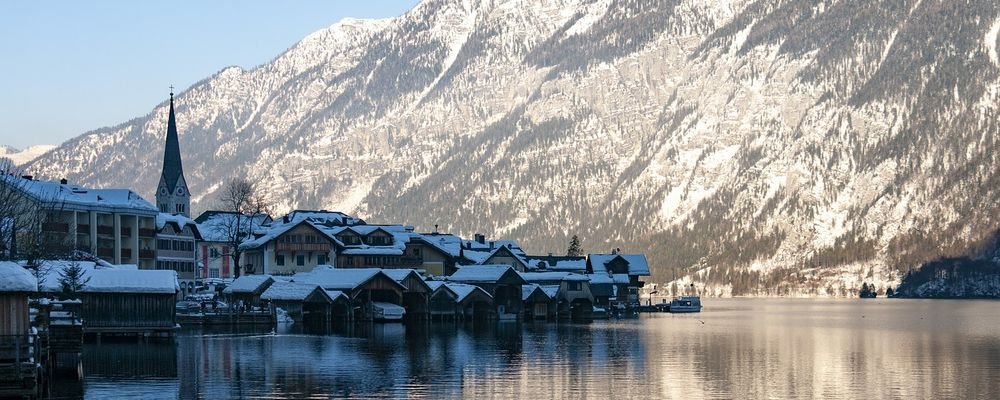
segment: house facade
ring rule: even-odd
[[[157,249],[156,270],[172,270],[176,272],[181,296],[185,296],[193,292],[198,282],[202,277],[198,262],[198,249],[197,242],[202,239],[197,224],[191,219],[179,214],[172,214],[160,213],[156,219],[157,233],[156,239]]]
[[[200,275],[202,279],[218,279],[227,281],[236,277],[236,267],[233,262],[232,253],[235,244],[252,238],[252,231],[272,222],[272,218],[268,214],[245,215],[233,212],[221,211],[206,211],[195,219],[199,229],[202,239],[198,244],[198,254],[201,271]]]

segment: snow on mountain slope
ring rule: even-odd
[[[282,212],[294,207],[344,209],[376,222],[400,222],[468,234],[482,232],[520,239],[531,252],[560,251],[576,233],[590,252],[618,247],[648,253],[657,282],[695,280],[722,294],[850,295],[864,281],[887,284],[923,260],[960,253],[998,227],[998,151],[1000,68],[995,61],[998,4],[984,0],[957,3],[934,1],[773,0],[708,2],[692,0],[425,0],[402,17],[378,21],[347,20],[311,35],[269,63],[251,70],[228,67],[176,96],[184,165],[197,208],[210,208],[220,182],[240,170],[268,185]],[[101,186],[127,185],[151,196],[159,173],[160,151],[167,114],[163,103],[146,116],[79,136],[29,165],[38,174]]]
[[[53,145],[33,145],[21,150],[15,148],[10,146],[0,145],[0,158],[6,158],[11,160],[16,165],[22,165],[31,161],[57,146]]]

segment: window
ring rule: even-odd
[[[284,266],[285,264],[285,259],[284,255],[277,255],[275,256],[276,264],[279,266]]]
[[[327,264],[328,263],[327,256],[326,254],[319,254],[317,257],[317,263],[321,265]]]
[[[582,282],[576,281],[570,281],[572,282],[568,282],[568,290],[571,291],[578,291],[582,290]]]
[[[214,258],[218,258],[220,255],[218,249],[213,247],[214,248],[210,248],[209,253],[210,253],[210,257]]]
[[[305,264],[305,256],[303,255],[297,255],[296,258],[296,264],[299,266],[304,266]]]
[[[159,206],[159,208],[160,212],[164,212],[164,213],[169,211],[168,209],[168,205],[164,203],[160,203]]]
[[[176,207],[176,211],[177,213],[181,213],[185,212],[185,206],[182,204],[177,204]]]
[[[210,278],[220,278],[220,276],[219,269],[211,268],[213,269],[209,269],[208,276]]]
[[[419,248],[414,248],[412,252],[413,255],[419,257],[421,254],[421,249]]]

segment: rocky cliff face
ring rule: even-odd
[[[882,286],[900,280],[901,272],[936,256],[956,254],[997,227],[999,57],[1000,7],[995,1],[740,0],[711,2],[692,0],[534,0],[486,1],[426,0],[402,17],[378,21],[347,20],[309,36],[272,61],[250,71],[230,67],[182,92],[176,100],[185,170],[197,209],[207,209],[225,178],[243,172],[266,183],[282,208],[326,208],[354,212],[371,222],[403,222],[468,234],[480,232],[519,239],[530,252],[562,251],[572,234],[579,234],[587,251],[620,248],[648,253],[657,281],[702,282],[712,294],[785,294],[848,295],[866,282]],[[102,186],[130,186],[151,197],[159,170],[167,107],[163,103],[146,116],[76,137],[29,165],[36,174]]]

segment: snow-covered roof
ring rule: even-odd
[[[559,291],[560,287],[559,285],[540,285],[540,289],[549,297],[552,298],[556,298],[557,295]]]
[[[586,275],[590,280],[591,285],[608,284],[613,284],[614,281],[609,273],[608,275],[605,271],[601,273],[588,274]]]
[[[89,273],[89,280],[80,291],[91,293],[99,292],[128,293],[144,293],[173,294],[179,291],[176,272],[172,270],[135,270],[114,268],[116,269],[97,269]]]
[[[467,297],[473,293],[478,290],[491,299],[492,297],[489,293],[482,289],[477,286],[466,284],[451,282],[446,282],[445,285],[447,288],[457,295],[456,302],[457,303],[464,301]]]
[[[529,282],[537,283],[546,282],[573,281],[587,281],[590,279],[585,275],[568,272],[551,271],[553,272],[530,272],[520,273],[523,279]]]
[[[321,290],[319,285],[315,284],[298,282],[275,282],[262,293],[261,299],[270,300],[303,301],[315,291],[318,289],[325,294],[327,294],[325,291]]]
[[[127,212],[136,214],[153,216],[158,212],[157,208],[137,194],[127,189],[92,189],[73,184],[63,184],[59,182],[34,180],[28,180],[21,177],[9,175],[0,175],[0,183],[5,183],[20,190],[28,196],[40,202],[51,204],[57,204],[67,209],[101,210],[115,212]]]
[[[318,266],[309,272],[297,273],[292,276],[292,281],[299,282],[315,283],[328,290],[336,290],[349,291],[353,290],[379,275],[384,275],[381,269],[374,268],[340,269],[334,268],[330,266]],[[390,281],[396,282],[387,276]]]
[[[224,291],[225,294],[244,294],[253,293],[259,291],[262,287],[270,282],[274,282],[273,276],[267,275],[243,275],[234,280]]]
[[[461,266],[455,273],[448,277],[449,281],[464,282],[489,283],[494,283],[501,279],[508,271],[513,271],[513,268],[508,265],[476,265],[472,266]]]
[[[325,236],[331,241],[339,243],[327,230],[307,219],[287,222],[277,222],[260,227],[254,234],[259,236],[254,239],[241,243],[240,248],[248,249],[257,248],[266,244],[287,232],[301,225],[311,226]]]
[[[271,217],[265,214],[243,215],[234,212],[216,211],[206,211],[197,217],[196,221],[198,225],[199,231],[205,241],[218,242],[228,242],[232,238],[231,233],[242,232],[244,236],[250,237],[251,228],[257,228],[271,221]]]
[[[201,237],[198,224],[192,219],[180,214],[159,213],[156,217],[156,229],[159,231],[163,229],[167,224],[173,225],[178,231],[182,230],[186,227],[190,227],[193,233],[197,237]]]
[[[618,257],[622,258],[628,262],[629,275],[645,276],[649,276],[650,272],[646,258],[644,254],[626,254],[620,253],[618,254],[590,254],[589,259],[594,273],[603,272],[607,272],[606,264]]]
[[[348,299],[348,297],[344,292],[337,290],[324,290],[327,294],[332,300],[336,300],[341,297]]]
[[[351,216],[345,213],[337,211],[317,210],[294,210],[286,216],[290,220],[301,220],[308,219],[321,225],[353,225],[364,224],[364,221],[356,217]]]
[[[528,284],[522,286],[522,301],[528,300],[532,294],[536,291],[538,291],[542,293],[551,299],[552,297],[548,296],[545,292],[541,290],[540,286],[536,284]]]
[[[400,248],[388,246],[361,246],[363,247],[354,248],[350,247],[340,252],[340,254],[347,255],[378,255],[401,256],[404,250]]]
[[[413,269],[384,269],[381,271],[397,282],[401,282],[405,279],[412,274],[416,274],[419,279],[420,277],[419,273]]]
[[[92,271],[99,268],[106,268],[96,263],[91,261],[52,260],[46,260],[41,262],[39,267],[42,273],[40,275],[39,290],[45,292],[57,292],[61,290],[60,279],[64,270],[74,264],[80,267],[84,279],[89,276]]]
[[[552,271],[581,272],[586,270],[587,257],[561,256],[526,256],[525,258],[527,265],[530,269],[538,269],[541,263],[545,262],[545,269]]]
[[[4,261],[0,263],[0,292],[35,292],[38,288],[36,278],[27,270],[15,262]]]

